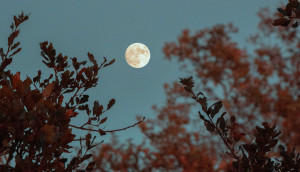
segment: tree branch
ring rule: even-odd
[[[135,127],[137,125],[141,123],[145,120],[145,117],[143,117],[143,119],[139,121],[132,125],[128,126],[124,128],[113,130],[104,130],[104,132],[108,132],[112,133],[113,132],[125,130],[129,128]],[[80,127],[73,125],[69,124],[68,126],[79,129],[89,131],[99,132],[99,128],[98,130],[85,128],[84,127]]]

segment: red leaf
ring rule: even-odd
[[[46,88],[42,91],[42,95],[46,98],[48,98],[49,97],[51,93],[54,88],[54,84],[56,83],[53,82],[49,84],[48,84]]]
[[[107,117],[106,117],[102,119],[99,124],[102,124],[106,122],[107,121]]]
[[[86,142],[86,146],[89,148],[91,145],[90,143],[91,135],[89,132],[85,137]]]
[[[86,69],[86,67],[85,67],[81,69],[79,73],[79,75],[83,75],[82,74]]]
[[[12,83],[13,89],[16,89],[17,86],[20,82],[20,72],[18,72],[13,76],[13,80]]]
[[[16,54],[21,51],[22,48],[18,48],[17,50],[12,53],[9,57],[11,57],[15,55]]]
[[[278,25],[284,26],[288,26],[291,20],[289,20],[285,18],[279,18],[281,19],[276,19],[273,23],[274,26],[280,26]]]
[[[11,48],[11,50],[15,49],[16,48],[20,45],[20,42],[18,42],[14,44]]]
[[[72,109],[70,109],[66,111],[66,115],[70,118],[74,113]]]
[[[112,60],[108,63],[103,66],[104,67],[106,67],[114,63],[115,61],[115,59]]]
[[[88,52],[88,57],[91,62],[96,66],[97,66],[97,63],[94,57],[94,55]]]
[[[234,137],[235,142],[237,142],[246,135],[244,134],[246,133],[238,133],[234,132],[233,135],[233,139]]]
[[[93,110],[93,114],[95,114],[98,118],[103,112],[103,105],[100,105],[98,101],[95,101],[94,104]]]
[[[109,110],[115,103],[115,99],[111,99],[109,102],[108,107],[107,105],[107,110]]]
[[[0,48],[0,56],[2,57],[6,56],[4,54],[4,52],[3,48]]]
[[[8,38],[8,46],[11,46],[14,41],[14,39],[18,36],[19,32],[19,30],[15,30],[17,31],[12,32],[10,36]]]
[[[101,135],[106,135],[106,132],[101,129],[98,130],[100,135],[103,136]]]
[[[28,76],[24,82],[23,81],[23,86],[24,90],[26,90],[30,88],[30,86],[32,83],[31,79],[30,79]]]
[[[64,97],[63,95],[60,95],[58,99],[58,104],[61,105],[63,101]]]
[[[55,138],[55,134],[54,129],[55,131],[55,126],[53,125],[45,124],[47,125],[43,126],[42,130],[44,131],[45,137],[45,142],[49,144],[53,143],[53,142]]]
[[[15,15],[14,17],[14,21],[17,28],[20,23],[19,20]]]

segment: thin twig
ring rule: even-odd
[[[113,130],[104,130],[104,132],[108,132],[112,133],[113,132],[125,130],[129,128],[131,128],[139,124],[145,120],[145,116],[143,119],[132,125],[128,126],[124,128]],[[83,130],[92,131],[99,132],[99,128],[98,130],[85,128],[84,127],[80,127],[73,125],[69,124],[69,126],[75,128]]]
[[[223,141],[228,149],[229,149],[231,154],[234,158],[238,160],[239,158],[235,153],[233,149],[234,148],[231,148],[225,139],[221,131],[219,131],[219,130],[216,126],[211,117],[205,112],[205,113],[209,119],[212,124],[214,128],[220,136]],[[195,97],[196,97],[198,104],[199,102],[201,106],[201,104],[200,101],[193,91],[191,91],[192,95]]]

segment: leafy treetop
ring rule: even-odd
[[[57,53],[52,44],[47,41],[40,43],[41,53],[45,65],[54,72],[42,80],[42,72],[40,69],[34,78],[27,77],[24,81],[20,78],[20,71],[14,74],[5,68],[12,62],[14,56],[21,51],[20,42],[15,42],[18,36],[20,31],[18,27],[30,17],[22,12],[19,16],[14,16],[14,22],[10,25],[11,33],[8,38],[7,50],[0,48],[1,63],[0,70],[0,171],[64,171],[71,171],[82,168],[90,172],[94,168],[95,162],[91,162],[84,168],[82,163],[90,159],[93,155],[87,152],[103,142],[95,143],[96,136],[92,136],[91,131],[97,132],[102,136],[109,132],[124,130],[134,126],[142,122],[142,119],[133,125],[115,130],[104,130],[101,126],[108,120],[104,114],[116,103],[115,99],[111,99],[106,106],[95,101],[91,110],[88,103],[89,97],[84,91],[97,86],[100,71],[114,63],[115,59],[108,61],[104,56],[101,64],[97,61],[93,54],[87,53],[88,59],[92,65],[87,66],[87,61],[78,61],[77,57],[69,58],[68,56]],[[76,117],[80,111],[84,111],[89,119],[80,126],[70,124],[71,119]],[[81,144],[76,156],[69,160],[63,156],[63,153],[70,153],[72,148],[69,144],[75,141]],[[76,136],[72,131],[72,127],[90,132],[83,138]],[[14,161],[14,166],[12,165],[11,161]],[[70,97],[68,100],[64,97]]]

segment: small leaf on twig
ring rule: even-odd
[[[211,132],[214,132],[215,130],[213,124],[212,124],[209,122],[204,122],[205,125],[207,130]]]
[[[108,63],[106,64],[102,67],[106,67],[114,63],[115,61],[115,59],[113,59]]]
[[[213,119],[214,117],[219,111],[222,107],[223,106],[222,101],[219,101],[217,102],[210,107],[213,107],[211,111],[211,114],[210,114]]]
[[[98,66],[93,54],[92,54],[88,52],[88,57],[91,62],[96,66]]]
[[[104,130],[100,129],[98,131],[101,136],[104,135],[106,135],[106,132]]]
[[[107,117],[106,117],[102,119],[99,124],[102,124],[106,122],[107,121]]]
[[[108,104],[107,109],[108,111],[115,103],[115,99],[111,99]]]
[[[187,78],[180,78],[180,82],[184,85],[184,89],[189,92],[191,92],[193,87],[194,87],[193,77],[191,76]]]

